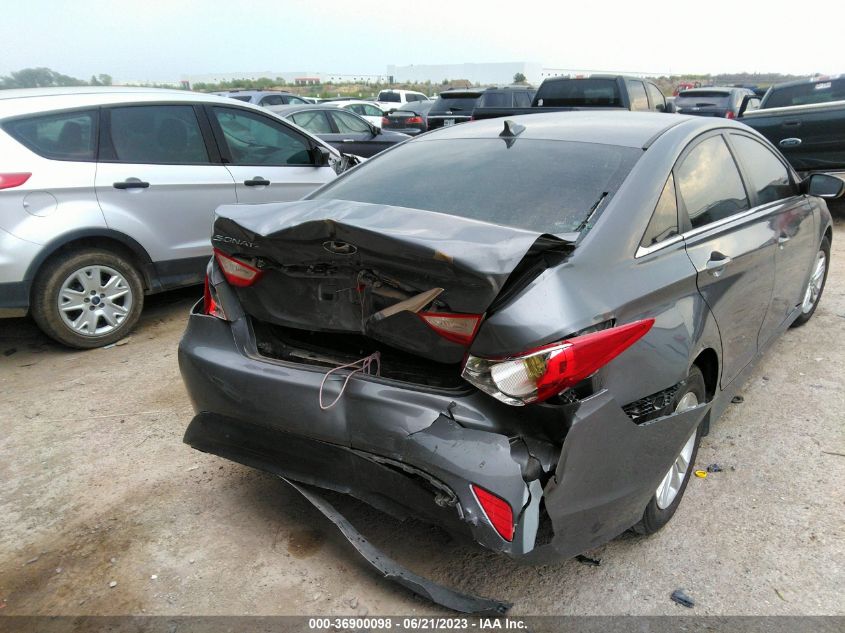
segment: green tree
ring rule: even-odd
[[[86,85],[85,81],[59,73],[48,68],[42,67],[36,68],[27,68],[10,73],[10,75],[0,77],[0,89],[23,88],[51,87],[60,86],[75,86]]]
[[[526,82],[526,78],[524,74],[520,72],[517,72],[513,77],[513,83],[516,84],[522,84]]]

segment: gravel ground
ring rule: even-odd
[[[28,319],[0,321],[0,614],[57,614],[268,615],[281,614],[431,614],[443,611],[372,573],[341,536],[307,501],[274,477],[190,449],[180,441],[192,410],[177,369],[176,348],[188,309],[199,293],[196,288],[150,298],[141,322],[125,344],[88,352],[70,351],[48,341]],[[725,470],[691,482],[678,513],[666,529],[649,539],[626,534],[589,554],[602,562],[597,568],[572,561],[538,568],[524,567],[420,523],[401,524],[352,500],[331,497],[350,519],[381,548],[416,571],[465,590],[514,602],[513,615],[568,614],[691,614],[668,599],[681,586],[696,600],[694,614],[845,614],[845,486],[845,212],[837,210],[829,285],[816,315],[806,327],[787,332],[769,352],[743,390],[744,403],[732,405],[700,447],[698,467],[717,461]]]

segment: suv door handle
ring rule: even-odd
[[[150,186],[149,182],[142,181],[136,178],[130,178],[126,180],[121,182],[114,182],[113,185],[114,188],[123,190],[128,189],[144,189]]]
[[[267,186],[271,184],[270,181],[262,177],[255,177],[244,181],[244,186]]]
[[[342,139],[342,142],[346,143],[350,143],[355,142],[355,139]]]
[[[732,258],[717,251],[712,251],[710,258],[705,265],[705,269],[714,276],[719,276],[725,268],[732,260]]]

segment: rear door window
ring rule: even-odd
[[[657,86],[649,82],[646,82],[646,88],[653,105],[653,109],[659,111],[665,111],[666,104],[664,95]]]
[[[698,143],[687,155],[675,171],[678,185],[678,191],[693,229],[728,217],[749,208],[748,199],[736,165],[723,138],[719,136],[712,136]]]
[[[367,116],[374,116],[379,117],[383,116],[382,111],[376,107],[368,104],[365,104],[361,106],[363,110],[363,114]]]
[[[525,108],[530,107],[533,99],[532,93],[519,91],[514,93],[514,106],[520,108]]]
[[[271,166],[308,165],[312,164],[309,141],[304,136],[282,123],[259,114],[237,108],[213,107],[212,112],[222,132],[233,165],[266,165]]]
[[[93,161],[95,157],[97,130],[97,110],[86,110],[34,116],[10,120],[2,124],[4,130],[27,148],[45,158],[72,161]]]
[[[109,133],[104,140],[101,160],[140,164],[205,164],[210,162],[207,150],[193,106],[189,105],[146,105],[109,108]]]
[[[285,102],[281,95],[270,95],[262,98],[259,105],[264,106],[270,106],[283,105]]]
[[[730,139],[745,173],[756,193],[757,200],[756,204],[760,205],[792,196],[795,192],[787,169],[774,153],[762,144],[746,136],[731,133]]]
[[[631,110],[638,111],[646,111],[649,109],[647,95],[642,81],[632,80],[626,80],[626,85],[628,90]]]

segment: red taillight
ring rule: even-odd
[[[406,119],[405,122],[407,124],[423,124],[423,120],[422,117],[418,116],[414,116]]]
[[[240,260],[214,248],[214,255],[227,281],[234,286],[243,287],[250,286],[260,279],[264,272]]]
[[[388,117],[382,117],[381,121],[382,123],[382,127],[386,127],[390,125],[391,122],[390,121]]]
[[[468,347],[474,337],[481,320],[481,315],[447,313],[421,312],[417,314],[434,330],[445,339]]]
[[[500,359],[488,359],[468,355],[462,376],[485,392],[508,404],[517,405],[543,401],[579,383],[615,358],[647,333],[654,324],[654,319],[646,319],[621,326],[605,329],[541,347],[517,356]]]
[[[0,190],[17,187],[23,184],[33,175],[30,173],[18,172],[20,173],[0,173]]]
[[[513,514],[511,507],[506,501],[478,486],[471,484],[471,488],[488,519],[501,537],[508,541],[512,541],[514,533]]]
[[[226,320],[226,315],[216,298],[216,293],[210,283],[207,275],[206,275],[204,284],[203,301],[203,313],[221,319]]]
[[[734,119],[736,118],[734,113],[732,111],[728,111],[726,114],[726,118],[729,119]]]

